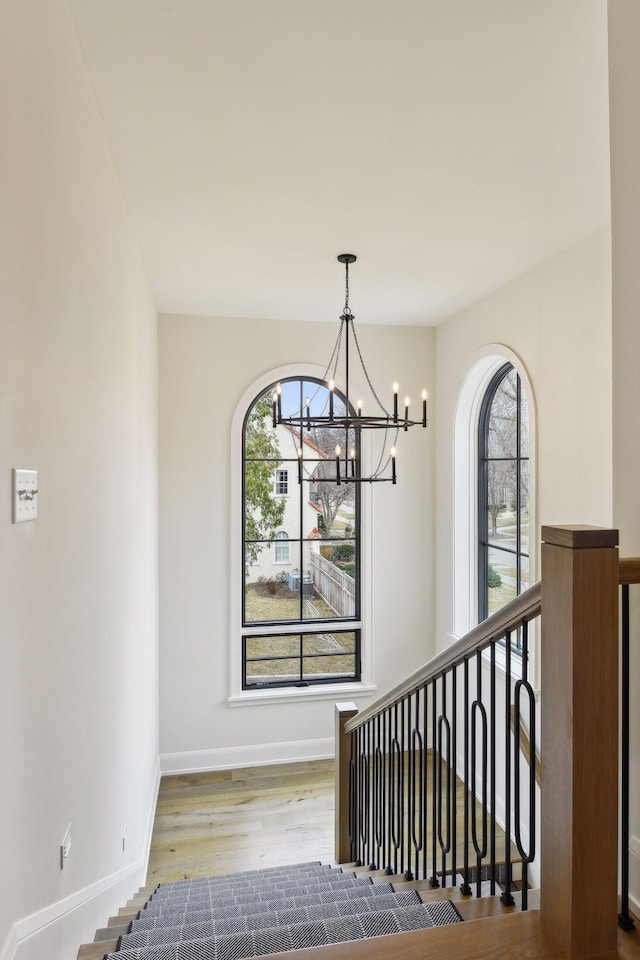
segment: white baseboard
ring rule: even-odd
[[[630,861],[629,862],[629,898],[631,910],[636,916],[640,916],[640,837],[632,835],[630,839],[629,846]]]
[[[334,755],[334,742],[333,737],[313,740],[294,741],[232,747],[213,748],[213,749],[162,754],[160,758],[161,771],[163,775],[192,773],[285,763],[325,759],[332,759]]]
[[[0,951],[0,960],[41,960],[46,957],[50,960],[68,960],[76,954],[81,943],[93,941],[96,929],[105,926],[109,916],[114,914],[138,888],[145,884],[160,778],[160,766],[158,762],[148,810],[142,853],[139,859],[113,874],[106,876],[58,901],[14,922]]]

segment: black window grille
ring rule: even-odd
[[[478,617],[481,622],[529,587],[529,423],[527,397],[520,378],[512,364],[506,364],[496,372],[487,389],[481,405],[478,440]],[[521,641],[518,636],[514,641],[517,647]]]
[[[336,445],[356,451],[355,462],[359,463],[360,436],[335,425],[307,430],[304,420],[308,400],[312,413],[329,410],[329,390],[323,382],[307,377],[294,377],[281,381],[282,417],[294,417],[294,424],[273,424],[272,402],[275,383],[256,397],[246,414],[243,429],[243,521],[242,662],[243,688],[299,686],[360,680],[361,674],[361,586],[360,489],[357,483],[337,485],[334,480]],[[334,416],[339,417],[346,400],[336,389],[334,393]]]

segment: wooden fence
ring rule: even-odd
[[[322,598],[335,612],[338,617],[351,617],[355,615],[355,579],[318,553],[311,552],[311,575],[315,589]]]

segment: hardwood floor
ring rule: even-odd
[[[161,781],[152,840],[147,882],[154,883],[186,877],[205,876],[311,860],[334,861],[334,763],[329,760],[164,777]]]
[[[147,884],[187,877],[203,876],[311,860],[334,862],[334,761],[329,760],[165,777],[161,781],[152,840]],[[463,785],[457,782],[457,865],[461,866],[463,853]],[[496,857],[499,864],[504,855],[504,833],[498,828],[496,832]],[[429,816],[427,828],[427,850],[431,851],[431,820]],[[512,858],[517,859],[517,851],[512,844]],[[478,833],[481,829],[478,811]],[[450,855],[446,864],[450,870]]]

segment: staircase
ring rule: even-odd
[[[111,960],[233,960],[390,935],[461,922],[460,914],[450,899],[432,900],[428,893],[424,899],[414,885],[400,881],[397,885],[385,879],[357,874],[351,870],[314,863],[160,884],[115,942],[101,940],[81,948],[78,959],[103,958]]]
[[[360,714],[349,703],[336,706],[336,858],[342,866],[330,867],[315,863],[163,884],[154,890],[143,889],[78,955],[78,960],[229,960],[289,952],[290,960],[520,960],[590,960],[595,957],[640,958],[640,936],[617,929],[617,624],[619,583],[640,583],[640,558],[618,563],[617,532],[584,527],[543,528],[542,584],[529,590]],[[541,618],[541,722],[544,746],[542,783],[547,786],[541,821],[541,905],[527,894],[526,866],[534,859],[533,816],[529,830],[530,850],[520,834],[522,823],[520,691],[529,699],[529,732],[538,720],[527,674],[528,625],[536,616]],[[497,794],[494,785],[497,699],[502,710],[504,751],[503,792],[514,804],[505,803],[505,836],[515,840],[522,872],[522,893],[509,841],[504,846],[504,869],[499,872],[493,826]],[[487,663],[494,672],[500,640],[504,640],[504,695],[496,698],[494,682],[482,683]],[[455,834],[456,774],[464,767],[463,834]],[[513,630],[522,630],[521,675],[512,671],[510,637]],[[536,791],[534,736],[527,759],[530,798]],[[505,885],[499,898],[496,888],[504,873]],[[456,734],[460,714],[466,719]]]

